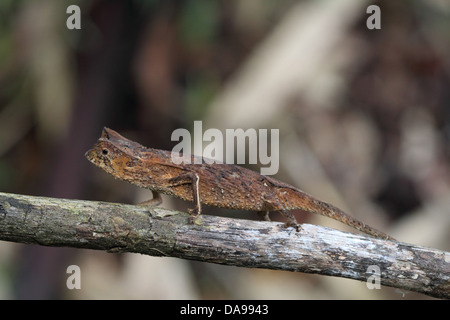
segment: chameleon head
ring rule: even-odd
[[[85,154],[86,158],[91,162],[105,171],[116,176],[117,160],[121,155],[123,153],[119,150],[109,142],[107,140],[99,139],[92,149],[88,150]]]
[[[135,164],[134,157],[132,150],[137,149],[142,146],[127,139],[121,136],[113,130],[106,128],[104,128],[101,136],[93,147],[85,153],[86,158],[91,162],[108,173],[119,179],[126,180],[128,179]]]

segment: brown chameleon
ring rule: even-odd
[[[287,220],[285,227],[293,227],[300,231],[300,227],[291,211],[297,209],[326,216],[341,222],[374,237],[393,240],[393,238],[363,223],[330,204],[316,199],[297,188],[268,176],[261,175],[254,171],[239,166],[221,163],[206,164],[203,160],[202,164],[194,164],[194,160],[187,164],[176,164],[172,162],[171,152],[152,148],[147,148],[122,136],[113,130],[104,128],[101,136],[93,148],[86,152],[86,157],[94,164],[113,176],[143,188],[150,189],[153,193],[153,199],[141,204],[148,205],[155,205],[161,202],[159,192],[189,201],[193,201],[195,206],[190,212],[190,221],[194,222],[201,213],[201,204],[225,208],[263,212],[265,220],[269,220],[268,213],[272,211],[278,211],[284,215]]]

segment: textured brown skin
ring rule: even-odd
[[[143,188],[177,197],[189,201],[194,201],[195,207],[191,212],[193,221],[201,212],[201,204],[233,209],[238,209],[265,212],[280,211],[287,219],[286,227],[291,226],[300,228],[290,210],[298,209],[326,216],[341,222],[369,235],[379,238],[394,240],[391,237],[355,219],[334,206],[314,198],[299,189],[270,177],[261,175],[254,171],[238,166],[220,163],[207,164],[204,162],[200,164],[174,164],[171,159],[171,152],[157,149],[147,148],[122,136],[113,130],[104,128],[101,136],[93,148],[86,152],[86,157],[94,164],[113,176]]]

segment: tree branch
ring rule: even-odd
[[[132,252],[155,256],[168,256],[252,268],[264,268],[322,274],[365,281],[374,276],[369,266],[376,266],[381,272],[380,280],[383,285],[414,291],[441,298],[450,298],[450,253],[393,241],[388,241],[343,232],[319,226],[304,224],[300,232],[283,228],[280,223],[234,219],[202,215],[195,225],[188,224],[188,214],[160,208],[147,208],[129,205],[88,201],[59,199],[0,193],[0,240],[51,246],[63,246],[104,250],[111,252]]]

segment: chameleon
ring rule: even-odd
[[[188,210],[190,214],[190,222],[193,224],[202,211],[202,204],[211,206],[261,212],[265,220],[270,220],[268,212],[279,211],[286,219],[285,228],[294,227],[298,232],[301,228],[291,210],[299,209],[331,218],[354,228],[373,237],[391,240],[395,240],[384,233],[373,228],[354,218],[333,205],[315,198],[295,187],[269,176],[262,175],[252,170],[240,166],[210,161],[206,162],[204,158],[194,161],[194,155],[190,155],[192,162],[178,164],[174,163],[171,156],[172,152],[153,148],[147,148],[122,136],[114,130],[104,127],[101,136],[92,148],[85,153],[86,158],[95,165],[114,177],[140,187],[152,190],[153,199],[141,203],[141,205],[157,205],[161,203],[160,193],[176,197],[194,203],[194,208]]]

